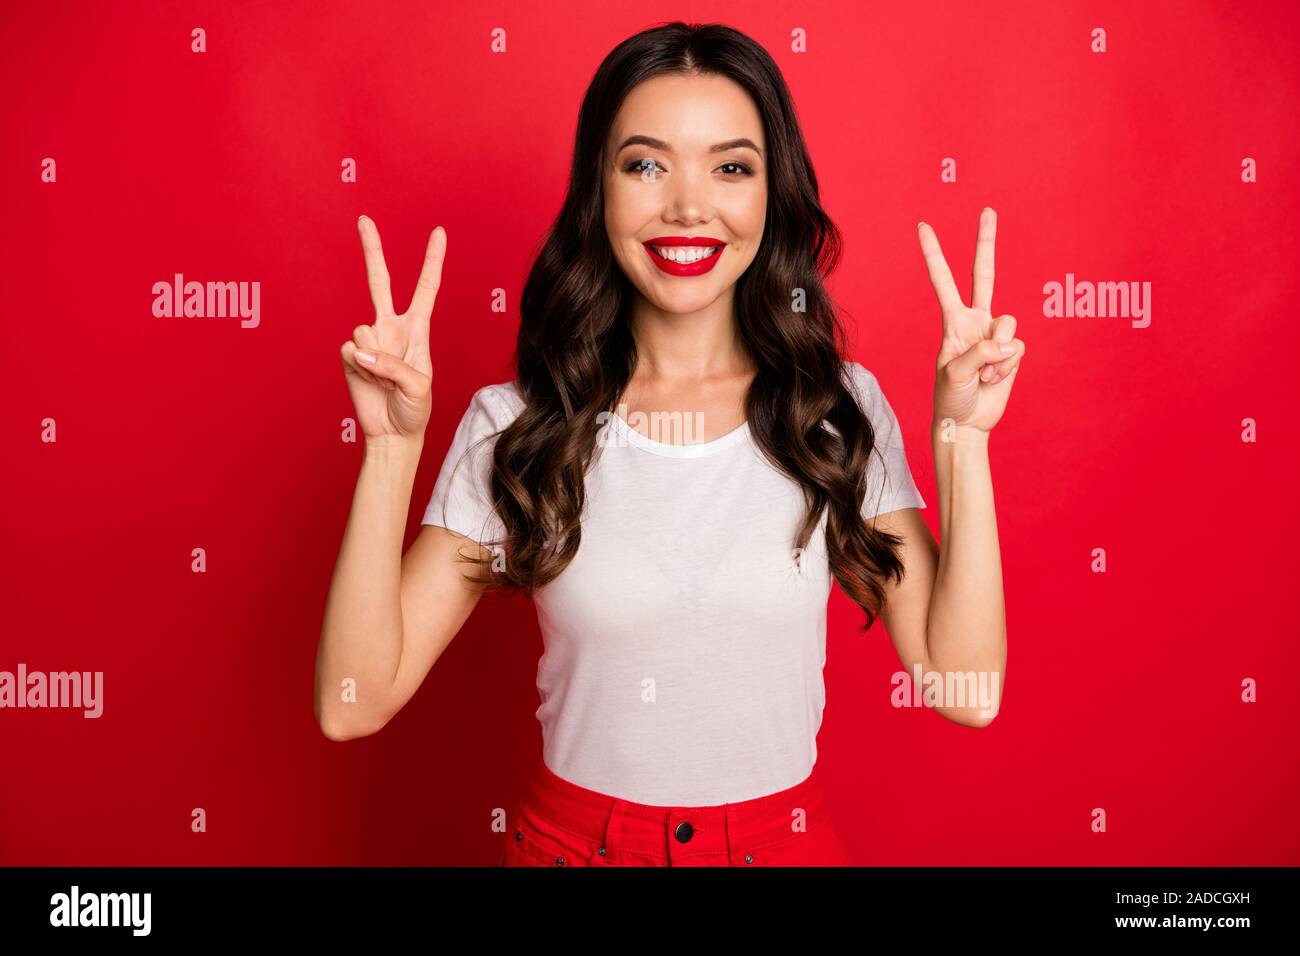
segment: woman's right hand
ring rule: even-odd
[[[401,315],[394,314],[390,283],[377,229],[370,218],[361,216],[358,223],[375,317],[374,324],[356,326],[351,340],[343,344],[340,350],[348,387],[366,442],[420,441],[431,414],[431,362],[429,344],[430,318],[439,287],[446,244],[445,229],[435,227],[428,242],[425,260],[408,310]],[[373,363],[365,355],[374,356]]]

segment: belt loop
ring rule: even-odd
[[[605,852],[605,863],[613,862],[614,840],[619,831],[623,814],[624,802],[620,799],[616,799],[612,802],[604,836],[603,845]]]
[[[734,855],[738,849],[733,845],[733,841],[738,838],[738,829],[736,825],[736,815],[732,803],[724,804],[724,831],[727,853],[727,861],[729,866],[734,864]]]

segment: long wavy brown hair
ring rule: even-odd
[[[871,628],[884,600],[883,580],[902,580],[901,538],[877,530],[861,517],[869,457],[876,441],[870,421],[846,386],[843,360],[845,335],[823,283],[841,258],[841,236],[820,204],[818,185],[787,87],[776,63],[758,43],[730,27],[673,22],[637,34],[619,44],[602,62],[585,95],[579,116],[567,195],[525,282],[514,361],[524,409],[510,425],[497,433],[491,464],[491,492],[505,540],[481,543],[490,551],[461,558],[480,566],[472,581],[531,595],[562,572],[581,546],[585,482],[600,430],[632,376],[638,358],[628,319],[635,289],[616,263],[604,225],[602,172],[609,128],[625,96],[642,81],[663,74],[715,74],[731,78],[750,94],[761,116],[768,145],[768,201],[765,231],[754,261],[736,283],[735,313],[740,339],[757,369],[745,401],[751,436],[771,464],[802,486],[808,512],[791,548],[804,548],[828,508],[825,538],[831,573],[846,594],[867,612],[863,630]],[[794,308],[796,290],[802,290],[802,309]]]

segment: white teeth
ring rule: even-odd
[[[685,247],[681,246],[669,247],[652,246],[655,252],[664,258],[677,262],[685,264],[696,262],[715,253],[719,246],[699,247]]]

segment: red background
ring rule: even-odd
[[[540,745],[533,680],[542,642],[529,601],[484,600],[408,706],[377,736],[340,744],[324,739],[312,717],[313,668],[322,612],[363,449],[338,437],[351,408],[337,351],[355,325],[372,319],[355,219],[365,211],[380,226],[399,310],[413,289],[429,230],[442,223],[450,240],[435,322],[435,409],[408,519],[413,537],[453,430],[476,387],[506,380],[527,263],[562,199],[579,101],[599,61],[622,38],[667,19],[729,22],[771,50],[792,89],[830,213],[846,234],[847,258],[832,284],[862,362],[876,372],[899,417],[932,529],[939,517],[927,428],[940,319],[914,234],[918,218],[932,222],[965,295],[980,208],[999,211],[995,313],[1015,313],[1028,351],[991,449],[1008,609],[1010,656],[1002,713],[983,731],[889,704],[897,657],[882,629],[857,638],[858,609],[833,593],[820,761],[836,823],[858,864],[1300,864],[1297,815],[1295,367],[1298,16],[1292,3],[887,4],[562,4],[369,3],[5,4],[0,41],[4,140],[3,473],[6,606],[0,669],[104,671],[104,717],[92,721],[71,710],[0,710],[0,862],[12,864],[493,864],[502,844],[490,814],[515,802]],[[198,281],[260,281],[262,322],[153,318],[151,285],[178,272]],[[1152,320],[1044,318],[1042,286],[1070,272],[1081,280],[1152,282]],[[494,287],[508,290],[510,314],[489,310]],[[958,160],[958,183],[940,182],[942,158]],[[357,159],[359,182],[340,182],[342,158]],[[208,551],[208,573],[190,572],[192,548]],[[1108,52],[1090,52],[1090,30],[1106,28]],[[507,30],[508,53],[489,52],[494,27]],[[58,183],[40,182],[43,158],[57,159]],[[192,808],[207,809],[208,832],[191,833]],[[206,28],[208,52],[190,52],[193,27]],[[45,417],[58,421],[58,443],[39,441]],[[1258,703],[1240,701],[1242,679],[1258,681]],[[1240,181],[1245,156],[1258,161],[1258,183]],[[794,28],[808,31],[808,53],[790,52]],[[1092,549],[1107,549],[1108,572],[1091,572]],[[1258,421],[1258,442],[1241,442],[1242,419]],[[1108,832],[1090,830],[1095,807],[1107,810]]]

